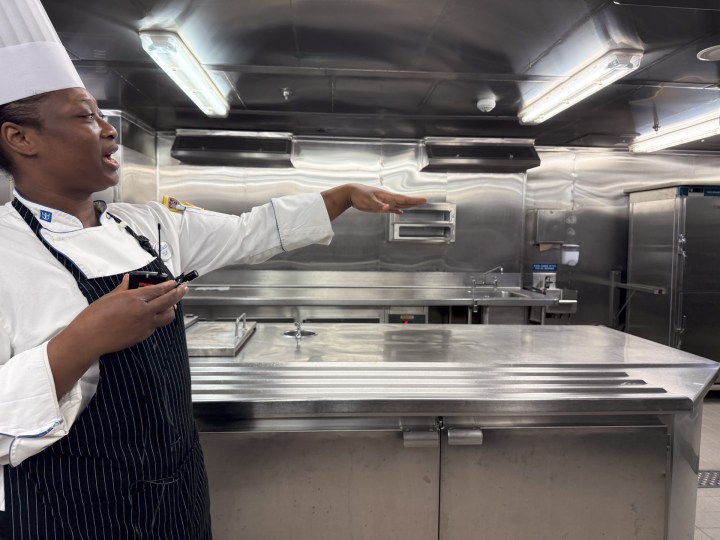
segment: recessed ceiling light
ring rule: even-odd
[[[707,48],[697,53],[697,58],[703,61],[720,61],[720,45],[716,45]]]

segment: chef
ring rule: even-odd
[[[159,284],[130,288],[129,272],[158,272],[172,278],[194,270],[201,275],[226,265],[261,262],[279,253],[314,243],[329,244],[333,233],[329,222],[350,207],[372,212],[397,212],[426,201],[360,185],[343,185],[321,193],[278,198],[239,217],[207,211],[171,199],[142,205],[96,202],[93,195],[118,184],[116,131],[104,118],[93,97],[84,87],[38,0],[1,0],[0,11],[0,105],[0,167],[14,178],[13,200],[0,210],[0,539],[202,539],[211,538],[207,480],[192,413],[189,369],[180,301],[188,287],[171,278]]]

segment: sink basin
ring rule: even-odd
[[[483,291],[476,292],[475,297],[477,299],[507,298],[527,298],[527,295],[519,292],[513,291],[496,289],[498,290]]]

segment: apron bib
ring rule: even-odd
[[[157,330],[147,339],[125,350],[102,356],[99,360],[100,377],[96,393],[66,436],[38,454],[27,459],[16,467],[5,466],[6,516],[13,540],[210,539],[209,495],[202,452],[193,420],[189,363],[187,354],[182,308],[178,304],[176,319],[170,324]],[[87,301],[91,303],[115,289],[121,281],[124,274],[88,279],[74,263],[46,242],[40,233],[42,227],[29,210],[16,199],[12,204],[44,245],[73,276]],[[144,237],[136,235],[126,224],[126,229],[155,259],[140,270],[170,273]]]

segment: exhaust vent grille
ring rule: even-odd
[[[451,243],[455,241],[456,216],[456,205],[452,203],[429,203],[423,206],[405,210],[403,214],[389,214],[388,223],[389,221],[388,240],[394,242],[399,241],[429,243]]]
[[[421,170],[425,172],[467,172],[512,173],[523,172],[540,165],[540,159],[531,141],[525,140],[460,139],[426,138],[425,145],[427,164]]]
[[[288,134],[259,134],[240,132],[201,132],[179,131],[176,137],[171,150],[171,156],[184,163],[200,165],[226,165],[244,167],[292,167],[292,137]]]

